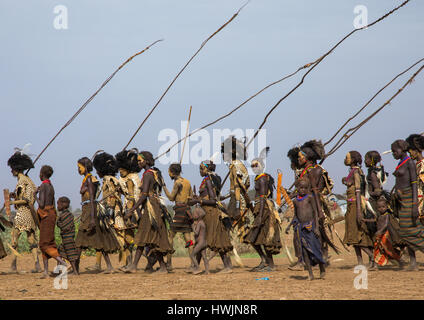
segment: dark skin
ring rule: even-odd
[[[255,180],[255,185],[256,197],[260,199],[260,204],[258,216],[255,219],[254,223],[253,228],[257,227],[261,227],[264,221],[264,211],[266,203],[266,199],[268,192],[268,181],[265,175],[259,178],[260,179]],[[256,267],[251,270],[254,271],[258,271],[264,268],[268,267],[268,271],[272,271],[275,269],[275,265],[273,259],[272,253],[266,250],[259,245],[253,245],[253,247],[260,256],[261,260],[260,264]],[[261,162],[253,160],[251,165],[252,169],[256,175],[263,173],[264,169]]]
[[[370,196],[377,199],[378,198],[382,195],[382,187],[380,181],[381,180],[377,177],[377,173],[373,170],[372,169],[374,165],[372,159],[369,157],[365,157],[365,164],[367,168],[369,168],[367,177],[368,187],[368,191]]]
[[[377,209],[380,215],[380,219],[383,218],[385,219],[384,223],[380,225],[375,235],[376,235],[377,241],[379,241],[381,236],[384,234],[387,229],[388,225],[388,215],[387,217],[383,217],[383,215],[387,212],[388,208],[387,203],[384,201],[378,201],[377,204]]]
[[[363,265],[362,254],[362,250],[369,256],[370,262],[370,270],[373,270],[375,267],[373,257],[373,253],[371,248],[367,248],[358,246],[354,246],[356,256],[357,256],[358,265]],[[359,186],[356,186],[355,194],[356,202],[355,200],[356,206],[356,215],[357,225],[361,225],[364,221],[361,205],[361,191]],[[346,158],[345,156],[344,164],[352,169],[359,165],[353,162],[350,153],[347,153]],[[346,178],[342,178],[342,183],[349,187],[355,184],[354,174],[348,182]]]
[[[40,209],[44,209],[47,205],[48,206],[54,205],[55,201],[54,196],[55,195],[53,186],[49,183],[45,183],[40,186],[34,194],[36,202],[37,202]],[[41,277],[43,279],[48,277],[48,258],[43,256],[44,271]],[[54,257],[58,264],[66,266],[65,261],[60,257]],[[41,181],[47,180],[49,177],[45,176],[41,171],[39,176]],[[39,194],[39,197],[36,195]]]
[[[29,201],[26,199],[20,199],[22,200],[18,200],[10,201],[10,205],[29,205]],[[33,269],[37,272],[41,272],[41,269],[39,265],[38,254],[37,257],[35,264],[35,269]],[[23,174],[23,171],[13,170],[12,168],[11,172],[14,177],[18,178],[19,174]],[[16,257],[12,262],[11,270],[12,272],[16,272],[17,271],[16,264]],[[8,197],[11,199],[15,199],[17,198],[16,189],[15,192],[11,192]]]
[[[394,174],[396,178],[395,188],[397,195],[400,195],[402,189],[412,187],[412,193],[413,201],[411,217],[413,226],[417,226],[418,212],[418,188],[417,183],[413,183],[413,181],[417,181],[416,167],[413,161],[407,161],[403,166],[396,170]],[[407,155],[406,151],[401,149],[398,145],[392,144],[391,148],[394,159],[399,160],[404,159]],[[407,270],[409,271],[414,270],[418,270],[414,248],[407,246],[408,253],[410,257],[410,264]]]
[[[28,204],[28,201],[26,200],[15,200],[10,202],[10,205],[17,205]],[[11,172],[14,177],[18,177],[20,175],[18,174],[23,174],[23,171],[19,171],[15,170],[12,169]],[[10,195],[10,199],[15,198],[17,197],[15,192],[11,192]]]
[[[323,177],[323,173],[322,168],[318,167],[312,169],[304,175],[309,179],[319,215],[318,217],[321,222],[324,218],[324,216],[320,201],[319,202],[320,196],[320,192],[326,187],[325,182]],[[300,153],[299,162],[300,166],[304,169],[312,165],[317,164],[309,160]]]
[[[69,204],[66,202],[57,200],[57,210],[59,211],[63,211],[69,209]],[[79,275],[79,267],[80,259],[79,259],[75,261],[70,261],[73,270],[73,274],[75,275]]]
[[[141,215],[141,207],[147,199],[149,191],[152,188],[155,181],[154,176],[150,174],[146,174],[143,178],[141,189],[142,193],[139,199],[136,203],[125,215],[125,219],[129,219],[136,209],[140,217]],[[124,266],[123,270],[128,273],[135,273],[140,259],[143,253],[144,247],[137,247],[136,253],[133,261],[126,269]],[[163,273],[168,273],[163,257],[163,254],[157,254],[156,256],[160,264],[160,268],[158,272]],[[151,166],[140,156],[138,156],[138,166],[146,171],[149,170]]]
[[[321,198],[320,196],[322,191],[326,188],[326,184],[324,179],[323,172],[322,168],[318,166],[318,167],[312,169],[306,172],[305,177],[309,180],[314,198],[313,196],[318,212],[319,223],[324,229],[324,220],[325,218],[323,208],[322,210]],[[301,168],[305,169],[311,166],[316,165],[316,162],[308,159],[306,157],[302,152],[299,152],[299,156],[298,161]],[[324,259],[328,262],[328,245],[324,241],[323,246],[323,251]]]
[[[216,195],[210,178],[205,181],[204,187],[199,190],[200,197],[193,195],[193,199],[189,200],[188,204],[191,206],[196,204],[205,205],[216,206],[217,202]],[[230,257],[226,254],[220,253],[221,260],[223,261],[224,267],[223,272],[229,271],[232,267]],[[200,164],[199,174],[200,172],[201,177],[205,177],[209,175],[209,173],[206,167]],[[205,197],[208,196],[208,199],[200,199]]]
[[[260,198],[260,206],[258,216],[253,227],[260,227],[262,224],[264,207],[265,203],[265,197],[268,190],[267,182],[265,178],[261,178],[255,181],[255,186],[256,196]],[[264,249],[259,245],[253,245],[253,247],[260,257],[261,261],[259,265],[251,270],[260,270],[268,265],[267,255]],[[259,163],[253,163],[252,168],[256,174],[260,174],[262,170]]]
[[[88,191],[89,195],[90,203],[90,215],[89,232],[95,232],[96,225],[95,218],[95,214],[96,210],[95,205],[95,199],[96,187],[93,182],[91,178],[87,178],[81,188],[79,193],[83,194]],[[107,269],[104,273],[112,273],[114,272],[109,256],[104,251],[100,251],[104,258],[107,265]],[[78,162],[78,173],[83,176],[87,175],[88,173],[87,169],[82,165]]]
[[[193,274],[197,274],[201,273],[199,266],[199,260],[203,259],[205,267],[205,274],[209,274],[209,265],[208,260],[206,254],[207,243],[206,242],[206,226],[204,221],[202,216],[201,218],[198,213],[194,211],[193,216],[194,222],[192,226],[195,236],[195,245],[191,254],[190,255],[191,260],[194,266],[193,270]]]
[[[84,183],[80,190],[80,194],[84,194],[88,191],[89,192],[90,206],[91,211],[90,212],[90,218],[91,216],[89,227],[90,231],[93,231],[95,228],[95,207],[94,203],[95,199],[95,187],[91,179],[89,177]],[[85,167],[78,163],[78,173],[83,176],[84,176],[88,173]]]
[[[315,226],[314,233],[317,238],[321,236],[318,227],[318,212],[313,196],[309,192],[310,184],[306,181],[299,181],[297,188],[300,197],[306,197],[303,201],[294,200],[294,213],[300,223],[307,223],[311,221],[315,221]],[[312,268],[307,250],[303,247],[303,256],[305,259],[305,265],[308,271],[309,275],[309,280],[314,280]],[[320,277],[322,280],[325,276],[325,265],[321,263],[319,264],[320,272]],[[286,229],[286,233],[288,233],[290,226]]]
[[[423,160],[424,158],[422,154],[423,153],[419,151],[414,149],[409,149],[408,151],[410,155],[410,157],[418,163],[419,162]],[[421,219],[421,223],[424,224],[424,216],[421,216],[420,219]],[[419,176],[418,179],[421,179]]]
[[[102,251],[101,251],[107,266],[107,270],[104,273],[108,274],[113,273],[114,273],[114,269],[111,263],[110,257],[109,256],[106,252]],[[103,178],[104,176],[98,172],[97,173],[100,178]],[[94,188],[93,182],[92,184],[91,179],[86,179],[90,181]],[[94,202],[92,202],[92,206],[94,207]],[[91,193],[90,195],[90,200],[91,198]],[[94,194],[93,192],[93,196],[94,198]],[[93,221],[91,222],[94,222],[94,218]]]

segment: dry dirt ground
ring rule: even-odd
[[[129,299],[260,299],[273,300],[306,299],[422,299],[424,293],[422,286],[424,279],[424,259],[421,253],[417,254],[420,271],[409,272],[390,267],[368,273],[368,289],[356,290],[354,284],[356,259],[351,248],[349,253],[344,250],[340,255],[332,254],[331,263],[324,280],[307,281],[307,271],[288,271],[288,258],[276,258],[277,272],[249,272],[249,269],[259,264],[259,258],[243,258],[245,268],[235,267],[232,274],[217,274],[216,270],[222,263],[216,256],[211,262],[211,275],[192,275],[185,272],[190,260],[186,257],[174,258],[174,272],[167,274],[148,274],[143,271],[147,260],[142,257],[137,274],[96,274],[85,271],[85,267],[94,264],[94,257],[87,257],[81,261],[82,274],[78,277],[69,276],[68,289],[54,289],[54,278],[40,279],[40,274],[29,273],[33,266],[32,257],[27,254],[18,259],[18,270],[27,272],[20,274],[0,274],[1,291],[0,299],[106,299],[110,300]],[[8,272],[12,257],[9,256],[0,261],[0,272]],[[113,266],[119,265],[117,255],[112,255]],[[51,261],[49,270],[53,270],[55,263]],[[314,268],[314,273],[318,278],[319,270]],[[266,277],[270,280],[257,280]]]

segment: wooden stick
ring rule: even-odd
[[[85,108],[94,98],[107,84],[116,74],[119,71],[136,56],[140,55],[146,51],[151,47],[157,43],[164,40],[161,39],[154,42],[148,46],[143,50],[133,55],[129,58],[114,71],[103,83],[100,87],[77,111],[65,124],[57,133],[48,143],[36,158],[33,163],[35,164],[37,161],[46,150],[51,144],[60,134],[65,128],[71,124],[71,123]],[[28,169],[26,173],[27,174],[32,169]]]
[[[199,48],[195,53],[187,62],[174,78],[169,85],[165,90],[159,99],[146,116],[128,142],[123,149],[124,151],[128,147],[140,130],[145,123],[163,99],[172,86],[178,78],[183,72],[191,62],[194,59],[207,43],[210,40],[223,29],[235,19],[243,8],[248,4],[250,0],[249,0],[224,24],[204,41]]]
[[[299,83],[277,102],[268,112],[265,116],[262,122],[246,146],[247,147],[252,143],[266,123],[268,119],[271,114],[280,104],[283,101],[288,97],[303,84],[305,79],[324,59],[328,56],[341,44],[348,38],[358,31],[366,29],[385,19],[393,13],[401,8],[411,1],[407,0],[401,4],[373,22],[363,27],[359,28],[353,30],[344,37],[326,53],[315,61],[310,69],[304,74]]]
[[[183,158],[186,142],[188,135],[190,120],[191,118],[192,106],[190,106],[189,114],[188,119],[186,130],[185,139],[184,137],[184,142],[181,155],[180,162],[179,161],[180,165],[181,165]]]

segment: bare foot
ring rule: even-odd
[[[97,265],[86,267],[85,270],[90,271],[99,271],[100,273],[101,269],[101,266],[96,264]]]
[[[41,266],[40,268],[39,264],[36,264],[34,269],[31,270],[31,273],[41,273],[42,271]]]
[[[15,268],[11,268],[8,273],[13,274],[18,274],[19,273],[17,269]]]
[[[413,265],[409,265],[408,268],[404,269],[404,271],[419,271],[418,266],[415,264],[411,264]]]
[[[310,281],[313,281],[315,279],[313,275],[311,273],[308,277],[309,282]]]
[[[122,270],[123,271],[126,273],[136,273],[136,267],[134,266],[131,266],[127,267],[123,267]]]
[[[102,273],[105,274],[115,274],[116,273],[115,269],[111,268],[110,268],[106,270]]]
[[[368,271],[377,271],[378,269],[376,265],[374,264],[368,267]]]
[[[258,266],[255,267],[250,270],[252,272],[256,272],[262,269],[266,266],[262,261]]]
[[[232,273],[232,269],[228,268],[225,268],[217,273],[222,274],[228,274]]]
[[[45,279],[49,277],[48,273],[44,272],[40,277],[40,279]]]
[[[297,263],[297,264],[293,266],[289,266],[288,269],[292,271],[303,271],[305,270],[303,266],[299,263]]]
[[[320,272],[320,279],[325,279],[325,277],[326,273],[324,272]]]
[[[168,273],[168,271],[166,267],[162,268],[160,268],[157,272],[161,274]]]
[[[267,266],[265,266],[265,267],[257,271],[262,272],[271,272],[275,271],[275,267]]]
[[[199,268],[195,270],[191,273],[194,275],[196,275],[202,273],[202,270]]]

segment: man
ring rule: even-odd
[[[177,233],[182,233],[190,256],[191,256],[193,250],[192,221],[190,206],[187,204],[189,199],[193,197],[190,181],[181,176],[181,164],[175,163],[170,165],[168,172],[171,179],[175,181],[172,191],[170,193],[165,184],[163,187],[164,191],[170,201],[175,201],[175,206],[173,207],[175,214],[170,226],[169,239],[171,246],[173,246],[173,241]],[[172,271],[172,255],[168,253],[167,260],[167,267],[168,271]]]
[[[40,274],[41,270],[38,257],[37,246],[38,248],[35,231],[37,227],[38,221],[33,205],[35,201],[34,194],[36,187],[32,180],[26,175],[23,172],[34,167],[32,160],[29,156],[18,151],[10,157],[7,164],[11,169],[12,175],[17,178],[17,183],[15,191],[10,194],[10,198],[15,200],[9,203],[15,205],[16,215],[13,222],[13,226],[11,234],[11,245],[16,250],[18,246],[18,241],[21,234],[26,233],[31,252],[35,263],[35,267],[31,272]],[[11,270],[13,273],[17,273],[17,257],[15,256],[12,261]]]
[[[49,180],[53,173],[52,167],[46,165],[41,168],[39,177],[42,182],[41,186],[33,193],[38,205],[37,211],[40,221],[40,237],[39,246],[42,253],[44,268],[44,272],[41,278],[43,279],[48,277],[48,259],[53,258],[60,264],[66,266],[66,264],[59,255],[55,241],[56,210],[55,207],[55,192],[50,180]],[[37,198],[37,193],[40,196]]]

